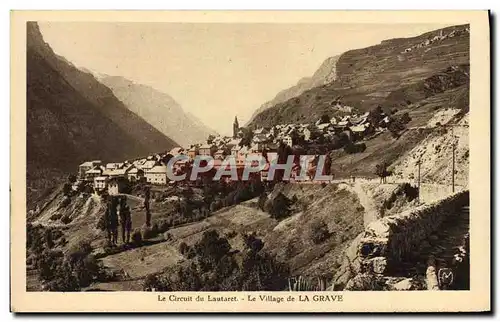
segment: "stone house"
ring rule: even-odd
[[[145,173],[146,180],[147,182],[152,184],[163,185],[167,184],[168,180],[167,175],[167,166],[157,165]]]
[[[108,194],[111,195],[116,195],[122,193],[124,193],[126,188],[128,184],[128,180],[126,178],[122,177],[112,177],[114,178],[109,178],[108,183]]]
[[[92,161],[88,161],[83,163],[79,165],[79,169],[78,174],[80,178],[85,178],[85,173],[90,170],[97,166],[99,166],[101,165],[101,161],[99,160],[94,160]]]
[[[199,155],[206,156],[213,156],[216,151],[217,151],[217,147],[215,145],[211,144],[205,144],[199,147]]]

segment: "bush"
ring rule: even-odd
[[[226,232],[226,237],[227,239],[231,239],[237,236],[237,232],[233,230],[231,231],[227,233]]]
[[[73,183],[76,182],[77,178],[76,175],[72,174],[71,173],[68,177],[68,181],[69,183]]]
[[[366,149],[366,145],[367,144],[363,143],[356,144],[351,143],[344,146],[344,151],[349,154],[360,153],[364,152]]]
[[[319,220],[312,223],[310,227],[310,237],[314,244],[319,244],[323,242],[330,237],[330,233],[327,225],[323,220]]]
[[[66,182],[65,184],[64,182],[63,189],[63,194],[66,196],[70,196],[72,191],[72,187],[70,183]]]
[[[153,238],[157,236],[157,230],[156,232],[151,228],[153,227],[148,227],[145,225],[144,224],[141,230],[142,239],[145,240]]]
[[[149,274],[145,279],[143,283],[143,290],[146,291],[156,291],[165,292],[172,291],[172,288],[170,286],[170,282],[164,277],[166,276]]]
[[[286,197],[283,193],[280,192],[274,199],[270,201],[269,205],[267,206],[270,214],[272,218],[278,219],[282,219],[287,217],[290,215],[291,211],[290,207],[292,203],[290,199]]]
[[[264,244],[264,243],[253,234],[249,235],[244,235],[244,238],[245,244],[247,247],[248,248],[254,252],[258,252],[263,248]]]
[[[59,209],[66,208],[71,202],[71,198],[67,196],[65,196],[59,205]]]
[[[98,222],[97,220],[96,228],[102,231],[106,231],[107,227],[105,226],[107,225],[106,220],[106,216],[104,213],[101,217],[100,215]]]
[[[72,220],[69,215],[63,215],[65,216],[61,217],[61,222],[64,224],[70,224],[68,223],[72,222]]]
[[[185,255],[187,252],[189,247],[188,246],[185,242],[181,242],[179,245],[179,252],[183,255]]]
[[[62,214],[58,212],[54,214],[50,217],[50,220],[55,220],[53,221],[61,219],[62,215]]]
[[[157,222],[154,222],[151,228],[151,233],[155,236],[157,236],[160,231],[159,230],[159,226]]]
[[[158,225],[158,233],[163,233],[167,231],[170,227],[170,223],[172,222],[165,220],[167,219],[160,219]]]
[[[131,238],[133,243],[137,246],[139,246],[141,245],[143,240],[142,235],[140,230],[136,229],[132,234]]]

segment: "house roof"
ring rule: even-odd
[[[148,173],[166,173],[167,171],[167,167],[165,166],[164,166],[159,165],[155,166],[148,171]]]
[[[127,169],[115,169],[107,172],[109,176],[121,176],[125,175],[127,171],[125,170]]]
[[[351,131],[356,132],[363,132],[367,129],[366,128],[364,125],[355,125],[357,126],[352,126],[350,127]]]
[[[254,132],[254,134],[262,134],[267,132],[267,129],[263,128],[258,128],[260,129],[256,129]]]
[[[107,180],[107,177],[103,176],[97,176],[99,177],[95,177],[94,180],[97,181],[103,181]]]
[[[80,167],[87,167],[91,166],[90,167],[94,165],[93,162],[94,161],[87,161],[85,162],[81,164],[80,163]]]
[[[253,141],[258,143],[263,142],[268,140],[268,136],[265,134],[256,134],[255,136],[254,134]]]
[[[93,174],[97,173],[101,174],[102,170],[100,168],[96,167],[93,168],[85,172],[87,174]]]
[[[204,145],[200,146],[200,149],[211,149],[215,147],[215,145],[211,144],[202,144]]]
[[[108,169],[111,169],[119,167],[119,163],[108,163],[104,166]]]
[[[177,154],[181,153],[184,149],[181,147],[176,147],[172,148],[169,152],[171,154]]]
[[[157,161],[153,160],[148,160],[150,161],[146,161],[142,166],[142,168],[152,168],[156,165]]]

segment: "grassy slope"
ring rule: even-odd
[[[404,105],[407,99],[414,103],[415,90],[411,93],[399,93],[400,95],[389,95],[398,92],[407,87],[412,87],[430,77],[449,67],[469,63],[469,34],[465,33],[413,51],[410,53],[400,54],[406,49],[438,34],[438,30],[412,38],[385,40],[381,44],[361,49],[351,50],[341,55],[336,65],[337,71],[337,79],[331,83],[311,89],[294,98],[266,110],[255,117],[250,126],[267,126],[281,123],[294,122],[314,122],[324,113],[332,115],[337,113],[332,107],[336,99],[341,99],[343,104],[356,107],[361,111],[365,111],[379,104],[383,107],[391,109],[396,106]],[[444,34],[454,29],[463,29],[467,26],[456,26],[443,29]],[[424,92],[420,85],[413,89]]]
[[[266,250],[276,255],[280,259],[290,263],[293,274],[309,276],[331,276],[333,267],[343,249],[363,228],[363,209],[355,195],[332,184],[323,188],[318,185],[301,186],[296,184],[285,185],[283,192],[290,197],[296,195],[300,203],[308,204],[307,209],[279,222],[257,208],[255,199],[238,205],[222,209],[207,219],[169,230],[170,240],[156,238],[157,242],[153,242],[148,245],[106,256],[102,260],[107,267],[114,269],[123,269],[129,276],[128,280],[119,282],[105,283],[96,287],[117,290],[127,287],[134,289],[140,288],[140,280],[148,274],[160,271],[166,267],[182,264],[183,258],[177,249],[181,241],[191,245],[200,239],[204,231],[214,228],[224,235],[233,232],[240,233],[229,240],[233,249],[243,249],[244,244],[241,235],[254,232],[264,240]],[[97,221],[104,211],[104,206],[97,197],[73,197],[72,203],[63,210],[62,214],[73,214],[73,221],[63,229],[69,242],[64,248],[68,249],[83,240],[90,240],[95,248],[99,249],[104,244],[105,234],[96,229]],[[329,239],[319,245],[312,244],[309,235],[309,224],[319,219],[324,219],[333,235]],[[46,225],[61,225],[60,221],[49,221],[50,216],[59,211],[58,206],[62,199],[60,195],[42,212],[37,221]],[[133,228],[139,228],[144,223],[144,213],[138,202],[129,198],[133,220]],[[161,205],[153,203],[152,213],[161,213]],[[294,245],[292,249],[286,245]]]

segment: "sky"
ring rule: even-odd
[[[208,126],[222,134],[232,134],[232,123],[236,115],[242,125],[249,120],[254,111],[267,101],[271,100],[278,92],[295,84],[301,78],[311,76],[324,60],[349,50],[375,45],[386,39],[415,36],[445,26],[433,24],[292,24],[248,23],[244,24],[216,23],[182,23],[132,22],[128,23],[106,22],[38,22],[44,39],[56,53],[64,57],[76,65],[98,73],[124,77],[141,84],[148,85],[173,97],[184,109],[197,117]]]

